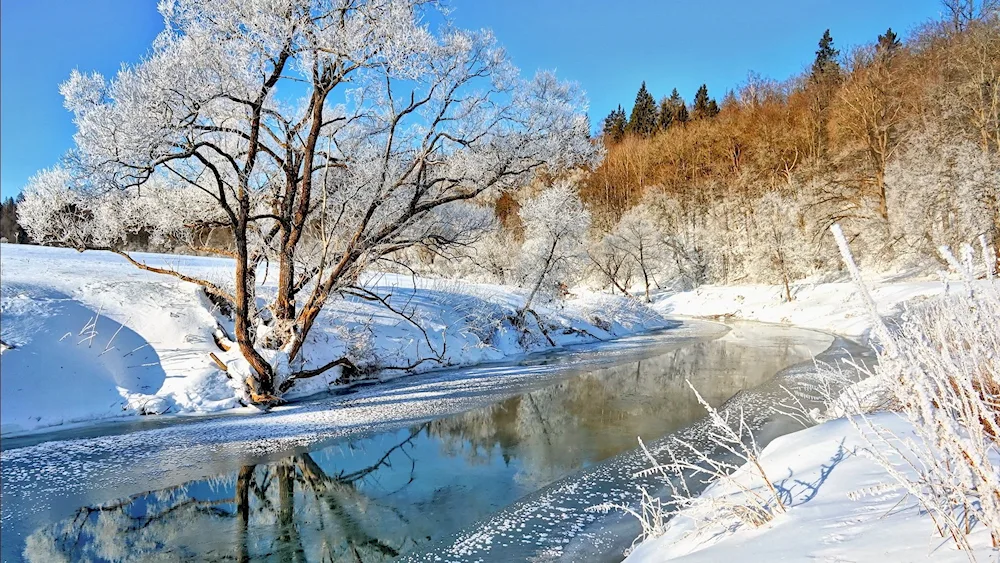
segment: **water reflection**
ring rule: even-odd
[[[755,332],[751,340],[737,330],[724,338],[671,350],[652,358],[582,373],[553,385],[505,399],[484,408],[359,439],[346,440],[321,449],[291,452],[285,457],[212,478],[80,508],[70,516],[37,528],[25,540],[23,557],[32,561],[87,560],[110,561],[188,560],[385,561],[413,551],[425,552],[434,545],[550,483],[634,447],[636,435],[653,440],[699,419],[703,413],[685,384],[687,378],[712,404],[720,404],[740,390],[756,386],[786,366],[805,360],[826,344],[798,331]]]

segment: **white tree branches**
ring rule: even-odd
[[[423,19],[437,4],[421,0],[164,0],[159,5],[167,25],[142,63],[123,68],[113,80],[75,72],[61,89],[77,125],[76,146],[64,166],[37,175],[28,188],[22,220],[36,240],[82,248],[121,251],[129,233],[141,232],[235,258],[234,301],[237,344],[253,370],[248,379],[251,395],[266,401],[275,391],[275,365],[296,365],[310,329],[328,297],[347,287],[368,264],[413,245],[446,246],[466,242],[485,224],[480,215],[453,207],[488,191],[501,191],[524,184],[540,169],[556,172],[592,162],[598,153],[589,139],[583,99],[577,88],[543,72],[530,81],[522,79],[488,32],[468,32],[445,26],[433,30]],[[277,292],[263,321],[272,323],[263,339],[256,336],[256,270],[265,263],[278,270]],[[202,245],[204,233],[212,228],[228,233],[225,244]]]

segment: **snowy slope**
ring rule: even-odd
[[[2,244],[0,254],[0,339],[14,347],[0,355],[0,432],[7,434],[141,413],[203,413],[239,407],[240,385],[234,385],[208,356],[215,351],[225,362],[238,361],[217,349],[212,336],[218,323],[229,325],[195,285],[137,269],[115,254]],[[334,301],[323,312],[302,355],[307,369],[341,356],[349,347],[363,351],[366,361],[377,367],[408,367],[423,358],[435,357],[409,370],[382,370],[379,377],[393,377],[416,371],[499,360],[550,346],[537,328],[528,338],[499,320],[523,304],[523,291],[514,288],[388,275],[372,275],[365,285],[426,329],[426,336],[411,322],[373,302],[356,299]],[[549,325],[548,333],[558,346],[605,339],[666,326],[664,319],[649,308],[626,299],[597,294],[583,294],[559,306],[535,308]],[[226,259],[136,253],[136,258],[152,265],[164,265],[222,284],[231,278],[232,264]],[[323,376],[301,381],[287,396],[293,399],[328,390],[339,373],[334,369]],[[271,290],[262,270],[260,295]]]
[[[687,513],[671,521],[664,535],[639,545],[626,561],[630,563],[748,561],[908,562],[924,561],[947,562],[969,561],[968,555],[937,535],[933,522],[903,491],[883,490],[852,501],[849,494],[895,482],[878,464],[857,452],[865,446],[863,439],[847,419],[840,419],[776,439],[765,448],[762,461],[765,472],[786,494],[787,512],[756,529],[735,521],[707,522],[708,513]],[[995,561],[1000,553],[990,547],[989,531],[982,524],[969,536],[978,561]],[[912,426],[895,414],[883,413],[869,418],[878,428],[891,430],[901,438],[913,438]],[[735,488],[716,483],[703,493],[712,497],[735,494]],[[740,470],[744,483],[749,483],[745,469]]]
[[[700,317],[730,317],[748,320],[786,324],[827,331],[851,337],[866,337],[870,325],[861,300],[852,282],[836,283],[800,284],[793,291],[793,301],[785,302],[783,286],[774,285],[703,286],[691,291],[660,295],[655,299],[654,308],[665,314]],[[946,289],[940,280],[919,280],[895,281],[890,277],[876,277],[869,281],[871,292],[882,316],[892,316],[900,313],[903,302],[943,293]]]

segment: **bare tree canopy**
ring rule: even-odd
[[[159,4],[166,26],[141,64],[124,67],[113,80],[74,71],[61,90],[77,124],[76,145],[65,165],[39,174],[31,181],[19,216],[32,237],[44,243],[121,252],[127,235],[141,230],[154,239],[180,240],[197,250],[235,258],[235,272],[232,287],[168,270],[156,270],[204,286],[209,293],[233,303],[236,341],[249,367],[242,373],[254,402],[270,402],[281,383],[296,378],[309,332],[329,296],[355,283],[362,270],[387,254],[418,244],[443,246],[468,241],[491,219],[469,201],[487,191],[502,191],[521,185],[542,169],[553,172],[593,162],[598,153],[588,138],[585,102],[579,89],[544,72],[524,81],[488,32],[471,32],[425,23],[440,13],[436,3],[422,0],[165,0]],[[258,266],[277,270],[277,290],[257,306]],[[203,233],[214,228],[228,233],[232,243],[207,245]]]

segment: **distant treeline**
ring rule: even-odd
[[[8,197],[0,205],[0,238],[4,242],[21,244],[29,242],[29,238],[26,232],[19,224],[17,220],[17,207],[23,197],[19,194],[17,199]]]
[[[611,233],[630,209],[647,206],[661,238],[667,239],[678,264],[697,263],[695,282],[777,281],[840,268],[827,229],[833,222],[841,223],[869,266],[885,266],[914,258],[936,256],[938,246],[985,242],[996,248],[1000,242],[1000,163],[1000,22],[996,3],[944,2],[950,17],[921,26],[904,39],[890,28],[867,44],[840,52],[829,29],[821,35],[812,65],[800,75],[779,82],[750,72],[747,81],[715,102],[703,84],[690,105],[675,91],[657,101],[643,82],[630,112],[618,106],[603,121],[601,140],[608,152],[600,167],[585,180],[580,195],[594,216],[595,227]]]

